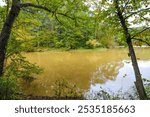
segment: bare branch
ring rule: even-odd
[[[135,12],[133,12],[124,18],[127,19],[133,15],[137,14],[143,11],[149,10],[150,8],[145,8],[147,9],[142,9]]]

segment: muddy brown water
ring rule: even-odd
[[[99,91],[101,87],[107,90],[110,90],[114,92],[119,91],[120,89],[124,91],[129,91],[130,87],[134,85],[134,73],[132,68],[132,64],[129,57],[127,56],[128,52],[128,50],[126,49],[121,48],[117,49],[112,49],[97,51],[71,51],[65,52],[67,51],[61,52],[56,51],[40,52],[26,53],[25,55],[27,58],[31,63],[35,63],[44,69],[43,73],[39,75],[35,75],[36,79],[29,83],[26,82],[22,83],[25,93],[34,95],[39,96],[51,96],[53,93],[52,89],[54,88],[54,84],[56,80],[60,80],[64,79],[68,81],[72,84],[76,84],[79,88],[85,91],[90,92]],[[150,48],[137,48],[136,51],[142,77],[150,79]]]

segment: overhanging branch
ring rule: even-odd
[[[149,29],[150,29],[150,27],[146,27],[146,28],[137,33],[133,36],[130,38],[132,39],[136,37],[138,35]]]
[[[21,9],[22,8],[27,7],[32,7],[45,10],[46,11],[53,13],[53,11],[44,6],[40,5],[36,5],[31,3],[22,3],[24,4],[20,4]]]
[[[132,40],[136,40],[144,43],[148,45],[149,47],[150,45],[150,43],[145,40],[138,38],[132,38]]]
[[[22,8],[27,7],[31,7],[44,10],[53,14],[56,14],[64,16],[69,18],[73,20],[76,19],[70,16],[65,13],[66,14],[57,12],[56,11],[55,9],[54,11],[46,7],[41,5],[37,5],[30,3],[22,3],[24,4],[20,4],[21,9]]]
[[[124,18],[126,19],[132,16],[133,15],[137,14],[143,11],[150,10],[150,8],[145,8],[147,9],[142,9],[135,12],[133,12]]]

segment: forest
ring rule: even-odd
[[[113,100],[118,99],[135,99],[146,100],[150,99],[150,75],[149,71],[150,67],[150,16],[150,0],[0,0],[0,99],[8,100],[15,99],[109,99]]]

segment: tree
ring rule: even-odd
[[[138,65],[136,55],[133,47],[131,34],[129,33],[128,28],[126,22],[126,18],[128,17],[124,17],[119,5],[119,0],[114,0],[114,3],[113,3],[116,9],[117,15],[118,19],[119,18],[121,25],[123,29],[126,40],[127,46],[128,44],[129,51],[130,57],[131,55],[132,64],[134,69],[136,80],[135,84],[138,92],[139,94],[140,99],[147,99],[147,97],[143,84],[140,71]]]
[[[84,3],[80,0],[63,0],[65,1],[59,0],[52,0],[50,3],[49,0],[41,1],[43,0],[31,0],[31,2],[29,3],[24,3],[24,1],[16,0],[12,0],[12,2],[9,2],[9,0],[8,0],[5,2],[10,4],[6,6],[9,7],[11,3],[12,5],[4,23],[2,30],[0,34],[0,76],[2,76],[4,71],[4,64],[6,52],[7,45],[11,32],[13,25],[21,10],[22,9],[28,9],[26,8],[30,7],[43,10],[48,12],[51,13],[59,22],[58,16],[62,16],[72,20],[76,20],[76,18],[74,14],[75,13],[74,10],[78,9],[79,3]],[[8,8],[7,9],[8,11]]]
[[[137,61],[135,52],[133,46],[133,40],[140,41],[146,43],[148,46],[149,44],[149,36],[145,34],[144,33],[150,29],[148,14],[150,8],[148,7],[149,1],[147,0],[103,0],[91,0],[95,6],[95,9],[92,10],[97,11],[95,15],[99,15],[100,19],[101,19],[100,22],[104,23],[104,22],[111,26],[113,29],[116,35],[114,40],[122,43],[123,41],[126,42],[127,45],[129,49],[129,54],[128,54],[131,58],[135,75],[136,79],[136,81],[135,83],[140,99],[147,99],[147,98],[143,84],[140,72]],[[144,35],[145,38],[144,39],[138,38],[142,36],[140,35]],[[137,26],[139,30],[135,30],[135,26],[137,29]],[[121,35],[122,39],[118,39]],[[123,34],[123,38],[121,34],[121,32]],[[111,27],[107,27],[105,28],[109,28]]]
[[[147,97],[143,84],[140,71],[138,65],[136,55],[133,47],[132,40],[137,36],[142,33],[143,33],[149,29],[150,29],[150,28],[148,25],[148,19],[146,16],[148,13],[150,8],[148,8],[148,0],[143,0],[145,1],[139,0],[109,0],[102,0],[98,3],[102,5],[101,9],[103,16],[102,14],[103,18],[104,16],[103,21],[109,21],[107,22],[115,27],[114,29],[117,27],[118,32],[122,32],[124,35],[124,40],[128,46],[129,50],[129,56],[131,56],[132,63],[136,79],[135,85],[139,95],[140,99],[147,99]],[[136,34],[133,30],[135,26],[141,26],[142,23],[144,28],[145,29],[141,28],[141,30],[137,33]],[[131,19],[135,19],[132,21],[131,23]]]

